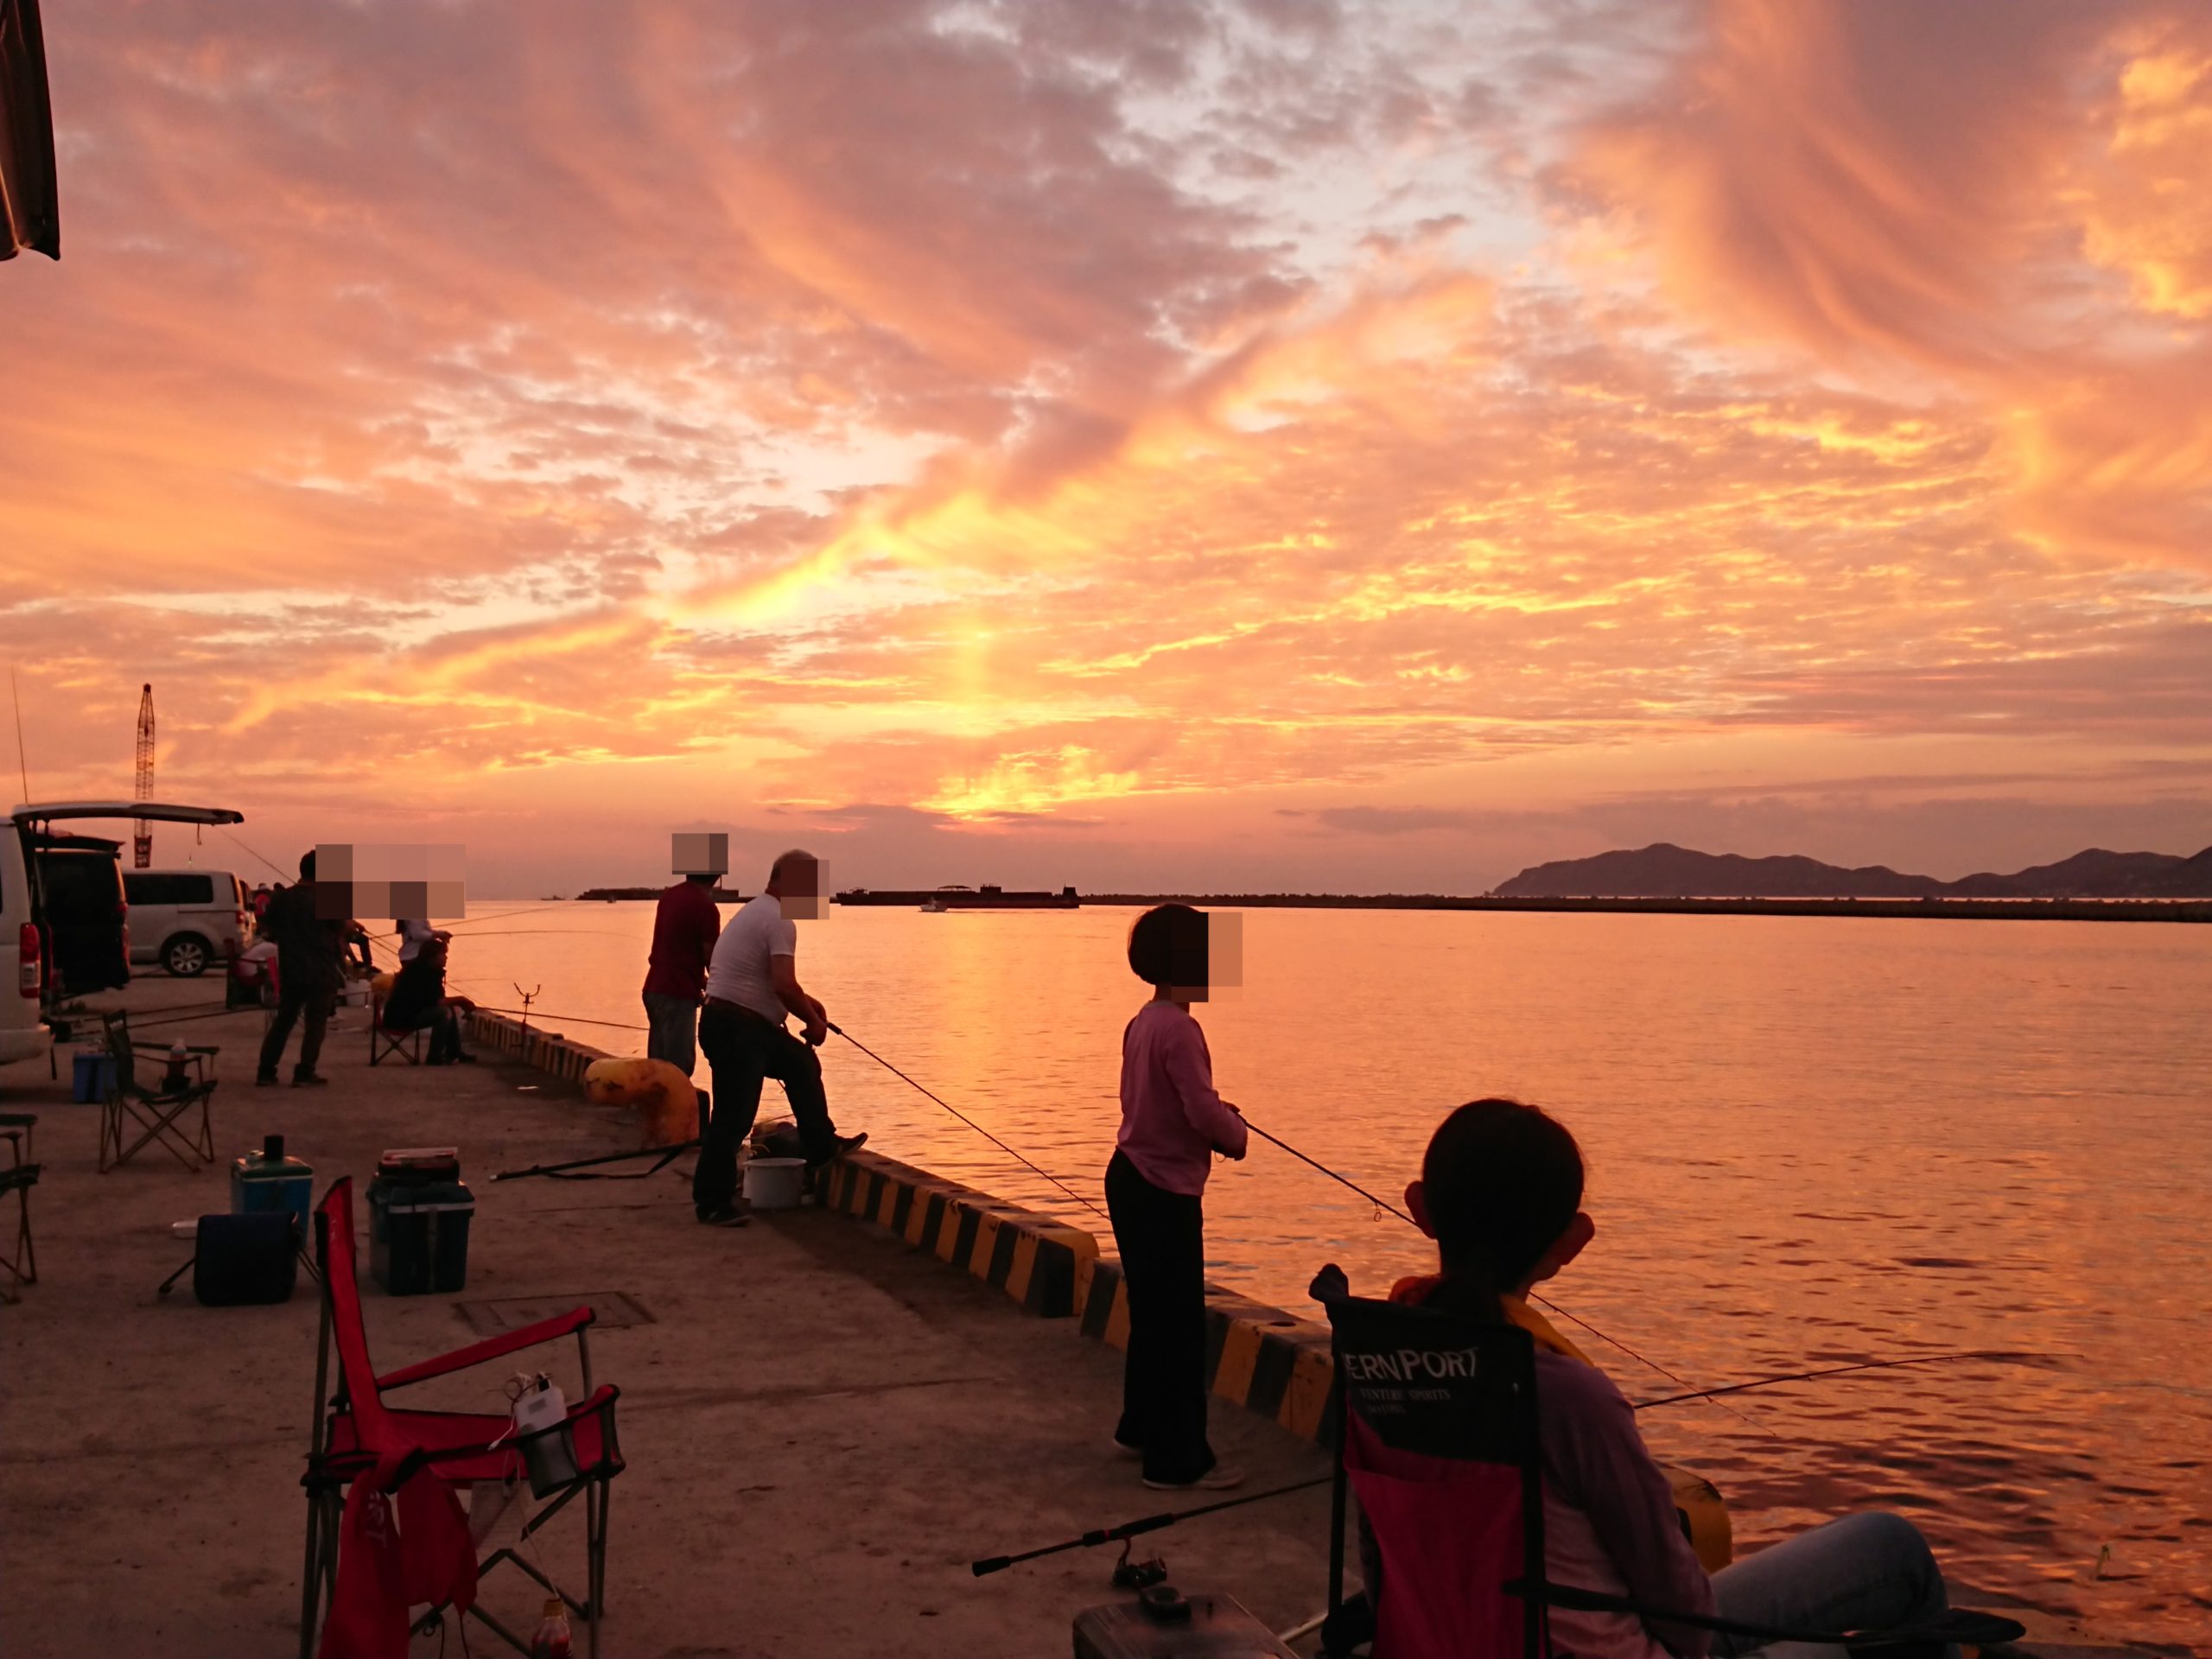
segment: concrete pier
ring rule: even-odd
[[[478,1339],[459,1306],[521,1298],[602,1309],[592,1346],[598,1378],[618,1384],[626,1472],[615,1483],[609,1546],[610,1656],[989,1656],[1066,1652],[1073,1612],[1108,1600],[1112,1550],[1078,1551],[978,1581],[968,1562],[1173,1506],[1110,1452],[1121,1356],[883,1230],[814,1208],[764,1217],[734,1232],[698,1227],[675,1171],[636,1182],[490,1181],[496,1170],[636,1145],[633,1126],[543,1074],[506,1061],[449,1068],[368,1067],[364,1011],[346,1010],[323,1054],[327,1089],[255,1088],[257,1013],[148,1027],[145,1035],[219,1044],[215,1141],[226,1160],[276,1131],[325,1184],[348,1171],[364,1183],[385,1147],[458,1144],[476,1201],[467,1288],[459,1295],[392,1298],[363,1282],[371,1353],[385,1370]],[[306,1278],[289,1306],[204,1309],[184,1281],[163,1301],[154,1287],[191,1253],[169,1224],[227,1206],[227,1164],[193,1175],[155,1147],[108,1176],[94,1173],[97,1106],[69,1103],[67,1053],[54,1084],[41,1060],[0,1069],[0,1105],[39,1113],[35,1150],[46,1172],[32,1197],[41,1281],[0,1316],[0,1649],[15,1659],[100,1653],[231,1659],[296,1653],[317,1303]],[[1177,1528],[1154,1539],[1183,1586],[1227,1590],[1281,1629],[1319,1611],[1325,1592],[1325,1491]],[[1324,1454],[1255,1417],[1218,1406],[1217,1444],[1262,1485],[1325,1471]],[[506,1363],[423,1389],[424,1404],[500,1411]],[[148,979],[120,999],[137,1012],[207,1001],[219,984]],[[509,1568],[485,1581],[486,1605],[527,1630],[540,1599]],[[552,1576],[581,1583],[580,1529],[560,1520],[539,1535]],[[573,1392],[574,1343],[543,1351]],[[622,1297],[652,1321],[615,1327]],[[478,1653],[503,1650],[480,1626],[470,1634]]]

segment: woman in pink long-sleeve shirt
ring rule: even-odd
[[[1122,1122],[1104,1184],[1130,1312],[1123,1411],[1113,1438],[1124,1455],[1142,1458],[1145,1484],[1166,1490],[1234,1487],[1243,1477],[1219,1464],[1207,1440],[1202,1194],[1215,1154],[1242,1159],[1248,1136],[1241,1116],[1214,1090],[1208,1046],[1189,1005],[1208,995],[1207,917],[1187,906],[1170,904],[1146,912],[1131,929],[1129,966],[1155,993],[1124,1030],[1121,1083]]]

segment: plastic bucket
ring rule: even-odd
[[[804,1185],[804,1160],[791,1158],[757,1158],[748,1160],[744,1166],[743,1195],[749,1205],[755,1209],[772,1210],[798,1207]]]

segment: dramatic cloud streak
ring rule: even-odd
[[[1471,886],[1613,831],[1616,803],[1827,839],[1794,850],[1965,869],[2020,815],[2211,825],[2212,210],[2195,175],[2212,116],[2212,27],[2183,3],[1516,5],[755,3],[504,8],[81,7],[49,30],[71,253],[0,279],[16,397],[0,408],[0,490],[10,505],[0,642],[22,667],[40,793],[120,789],[137,682],[158,683],[168,775],[304,836],[333,817],[472,841],[482,879],[535,885],[647,869],[666,823],[721,817],[772,839],[798,811],[882,880],[1041,859],[1077,880],[1167,880],[1206,863],[1287,880],[1356,856],[1370,886]],[[1908,824],[1897,793],[1758,820],[1721,803],[1866,775],[1928,779],[1906,848],[1858,845]],[[1956,777],[2016,778],[1976,816]]]

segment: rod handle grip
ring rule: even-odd
[[[999,1555],[973,1561],[970,1566],[973,1575],[979,1578],[1006,1569],[1012,1564],[1010,1555]]]

